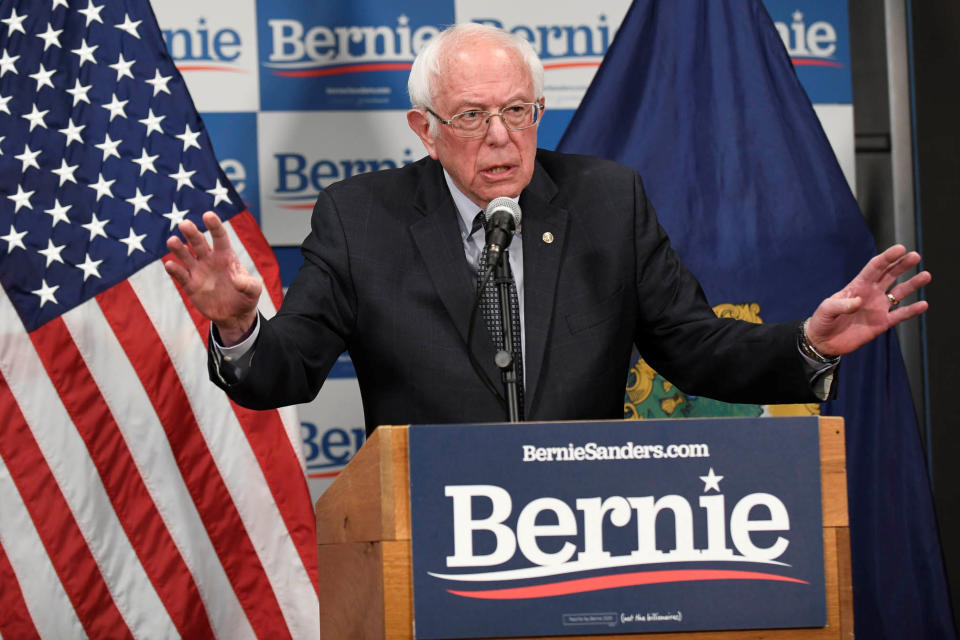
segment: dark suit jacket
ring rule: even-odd
[[[632,170],[605,160],[540,151],[531,183],[521,195],[525,293],[526,419],[531,420],[620,418],[623,414],[624,389],[633,345],[653,367],[686,392],[734,402],[774,403],[815,401],[796,344],[796,325],[756,325],[715,317],[693,275],[679,261],[646,198],[639,177]],[[240,405],[265,408],[309,401],[315,396],[340,352],[348,349],[358,375],[368,432],[380,424],[505,421],[505,413],[471,368],[467,354],[467,332],[474,291],[457,223],[457,213],[438,162],[427,158],[403,168],[360,175],[332,185],[320,194],[313,213],[311,232],[302,245],[305,261],[276,317],[262,324],[249,371],[238,384],[225,384],[211,363],[212,376]],[[476,322],[474,348],[487,376],[500,387],[489,336],[482,320]]]

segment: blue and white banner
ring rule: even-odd
[[[821,627],[826,624],[818,420],[811,418],[745,419],[499,425],[411,426],[409,434],[415,637],[427,639],[801,627]]]

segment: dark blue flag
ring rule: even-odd
[[[877,249],[773,24],[759,0],[733,2],[637,0],[627,15],[604,62],[559,146],[560,150],[604,156],[631,166],[641,173],[650,198],[681,257],[701,281],[717,312],[759,322],[798,320],[810,314],[824,297],[845,286]],[[842,360],[838,399],[822,406],[823,413],[845,417],[856,635],[865,638],[955,638],[947,596],[945,578],[915,414],[896,337],[892,331]],[[733,406],[683,395],[641,363],[631,373],[625,413],[639,416],[778,413],[778,407]]]

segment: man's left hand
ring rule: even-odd
[[[805,326],[807,340],[816,351],[826,356],[845,355],[857,349],[897,324],[926,311],[929,304],[923,300],[900,307],[900,301],[907,298],[931,281],[931,273],[923,271],[900,283],[895,284],[900,276],[920,263],[921,257],[917,252],[909,252],[901,245],[894,245],[870,260],[860,273],[843,289],[823,301]]]

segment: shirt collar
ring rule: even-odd
[[[458,223],[462,238],[465,238],[471,231],[476,215],[481,209],[464,194],[456,186],[446,169],[444,169],[443,174],[458,212]],[[519,204],[519,197],[509,199]]]

